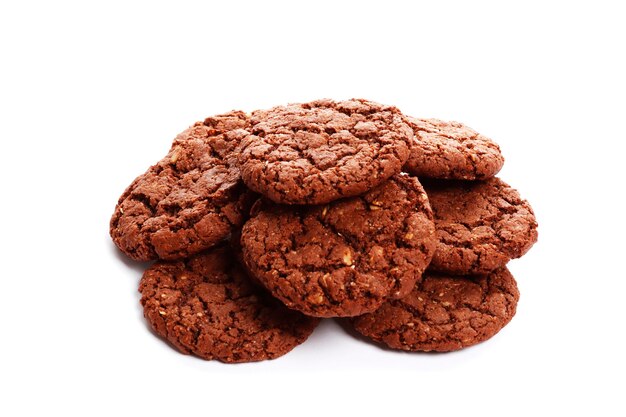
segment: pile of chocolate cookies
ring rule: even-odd
[[[307,339],[322,318],[341,317],[360,334],[393,348],[412,351],[452,351],[484,341],[498,332],[514,316],[519,295],[515,280],[505,266],[510,259],[523,256],[537,239],[537,225],[531,206],[512,188],[495,176],[505,162],[496,143],[460,123],[404,116],[397,108],[359,99],[344,101],[323,100],[256,111],[249,115],[237,110],[196,123],[176,137],[168,154],[131,183],[119,200],[110,223],[110,234],[121,251],[137,261],[157,260],[145,271],[139,287],[145,317],[156,332],[184,353],[227,362],[255,361],[279,357]]]

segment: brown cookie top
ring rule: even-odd
[[[452,351],[477,344],[490,338],[503,328],[515,315],[519,294],[515,280],[506,267],[485,275],[460,277],[441,275],[427,271],[411,293],[401,300],[389,300],[375,312],[358,317],[353,320],[354,328],[362,334],[378,342],[383,343],[392,348],[413,351]]]
[[[480,182],[433,180],[424,181],[424,187],[428,195],[434,214],[438,240],[437,248],[429,269],[459,275],[485,273],[503,266],[511,259],[522,257],[538,239],[537,224],[532,208],[526,200],[522,200],[518,192],[497,177]]]
[[[275,358],[283,355],[305,341],[320,321],[288,309],[261,289],[251,283],[228,246],[222,245],[182,261],[160,261],[151,266],[144,274],[139,286],[144,315],[156,333],[166,339],[183,353],[191,353],[207,360],[215,359],[225,362],[248,362]]]
[[[345,101],[320,100],[304,104],[293,104],[253,112],[251,118],[251,135],[243,141],[240,159],[242,176],[247,186],[275,202],[289,204],[322,204],[341,198],[360,194],[380,184],[393,175],[399,173],[408,156],[413,138],[413,132],[397,108],[359,99]]]
[[[409,157],[403,169],[417,176],[429,178],[471,180],[491,178],[497,174],[505,163],[499,147],[495,142],[470,128],[458,122],[448,122],[436,119],[419,119],[411,117],[407,118],[415,134],[415,140]]]
[[[110,223],[110,233],[116,245],[126,254],[135,260],[170,259],[179,259],[201,251],[214,245],[229,235],[232,230],[244,222],[244,214],[250,206],[251,195],[241,180],[236,161],[238,145],[247,134],[248,118],[243,112],[236,111],[222,115],[208,118],[203,122],[198,122],[177,136],[167,156],[150,168],[130,185],[119,199]]]
[[[241,240],[245,262],[253,275],[276,297],[290,307],[308,315],[321,317],[352,316],[374,311],[389,297],[402,297],[412,289],[431,259],[435,245],[435,234],[432,213],[423,189],[417,179],[404,175],[398,175],[363,195],[335,201],[327,205],[311,206],[282,206],[266,202],[253,207],[252,217],[244,226]]]

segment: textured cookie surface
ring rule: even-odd
[[[424,187],[428,195],[434,214],[438,240],[437,248],[429,269],[461,275],[485,273],[505,265],[510,259],[520,257],[527,252],[537,239],[537,224],[532,208],[526,200],[522,200],[518,192],[498,178],[494,178],[480,182],[434,180],[424,181]]]
[[[395,349],[414,351],[451,351],[477,344],[490,338],[505,326],[515,315],[519,294],[515,280],[505,267],[485,275],[464,277],[440,275],[427,271],[411,293],[401,300],[389,300],[376,312],[355,318],[353,323],[356,330],[369,338]]]
[[[389,297],[401,297],[410,291],[430,261],[435,248],[435,236],[432,213],[423,189],[417,180],[406,175],[396,175],[386,182],[363,195],[316,206],[279,206],[266,201],[252,208],[252,217],[244,226],[241,240],[244,259],[251,273],[275,296],[291,308],[318,317],[353,316],[373,311]]]
[[[253,112],[251,118],[251,135],[244,140],[240,157],[242,176],[247,186],[275,202],[290,204],[322,204],[341,198],[360,194],[374,187],[400,171],[408,157],[413,138],[413,132],[398,109],[364,100],[338,101],[322,100],[304,104],[294,104]]]
[[[243,112],[233,112],[206,119],[203,123],[199,122],[177,136],[168,155],[134,181],[120,197],[110,223],[110,233],[116,245],[126,254],[135,260],[170,259],[179,259],[201,251],[216,244],[227,236],[236,227],[242,225],[251,197],[240,178],[236,162],[238,145],[247,134],[248,118]]]
[[[495,176],[500,170],[504,162],[499,146],[493,141],[470,128],[458,122],[448,122],[436,119],[419,119],[411,117],[406,117],[415,134],[415,140],[409,158],[404,166],[404,170],[420,177],[431,178],[468,180],[485,179]]]
[[[191,353],[208,360],[215,359],[225,362],[248,362],[274,358],[283,355],[305,341],[318,323],[318,319],[310,318],[289,309],[270,296],[261,288],[252,284],[230,249],[225,244],[182,261],[158,261],[145,272],[139,287],[145,317],[155,331],[184,353]]]

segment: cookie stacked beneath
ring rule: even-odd
[[[537,225],[530,205],[514,190],[495,176],[505,162],[496,143],[459,123],[407,117],[394,107],[356,99],[340,102],[325,100],[255,111],[249,116],[238,110],[197,123],[176,137],[168,155],[135,180],[121,196],[109,226],[115,244],[133,260],[158,260],[145,272],[140,285],[144,314],[154,330],[183,352],[227,362],[248,362],[279,357],[307,339],[321,318],[342,317],[361,334],[393,348],[415,351],[452,351],[489,339],[513,318],[519,296],[516,283],[506,267],[508,260],[522,256],[537,239]]]

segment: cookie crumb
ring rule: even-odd
[[[351,266],[352,264],[352,255],[350,251],[348,250],[343,256],[343,263],[348,266]]]
[[[176,149],[173,153],[170,158],[170,164],[175,164],[177,161],[179,157],[179,152],[180,152],[179,148],[176,148]]]

